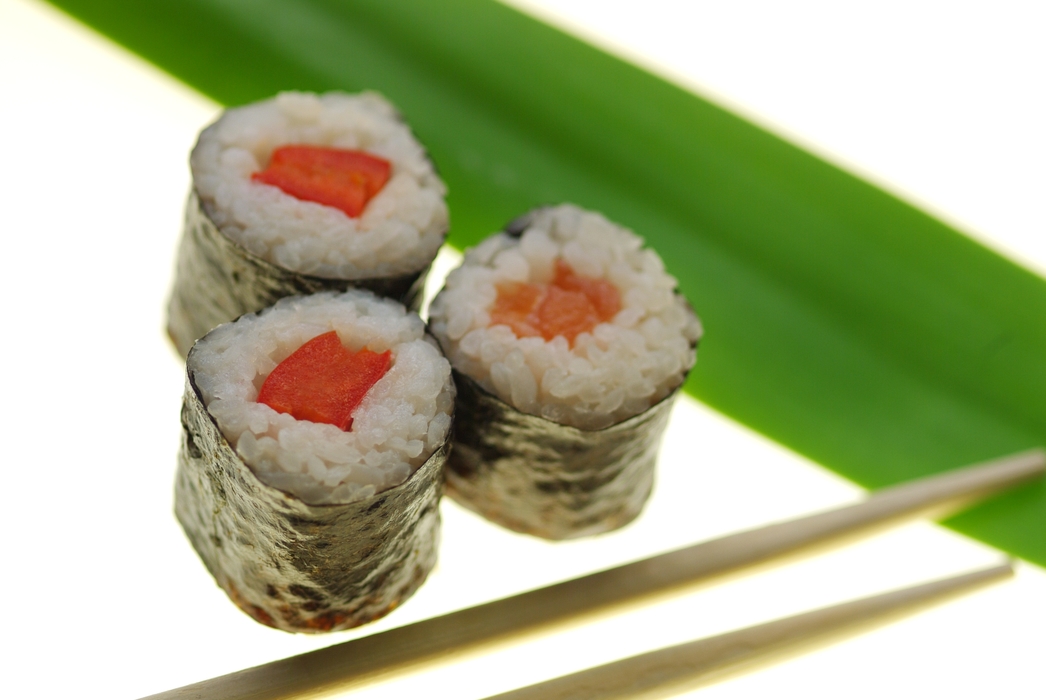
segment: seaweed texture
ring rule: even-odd
[[[187,202],[184,229],[177,256],[175,280],[168,306],[168,334],[180,354],[187,355],[194,342],[216,326],[235,319],[246,313],[258,311],[287,296],[311,294],[322,291],[345,291],[351,288],[365,288],[381,296],[393,298],[414,310],[418,310],[429,266],[415,272],[398,276],[351,280],[312,276],[288,270],[258,257],[224,235],[213,222],[198,194],[193,190]]]
[[[450,446],[445,442],[406,482],[366,499],[342,505],[312,505],[261,482],[229,444],[206,409],[194,380],[191,354],[181,417],[183,430],[175,492],[175,512],[193,546],[217,582],[238,607],[259,622],[289,632],[319,633],[351,628],[381,618],[416,592],[436,563],[440,529],[439,502],[442,492],[442,471]]]
[[[658,448],[678,389],[653,407],[636,416],[599,430],[582,430],[521,412],[485,390],[465,374],[453,371],[458,390],[455,412],[457,418],[453,449],[446,468],[446,493],[464,506],[509,529],[554,540],[583,537],[621,528],[639,515],[652,489]]]

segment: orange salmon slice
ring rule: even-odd
[[[599,323],[611,321],[621,308],[620,291],[606,280],[578,275],[569,264],[559,258],[556,262],[554,279],[548,284],[518,283],[504,283],[497,286],[498,295],[491,312],[491,325],[508,325],[518,337],[543,337],[546,341],[562,335],[571,346],[579,334],[592,331]]]

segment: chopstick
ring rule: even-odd
[[[473,652],[492,643],[530,634],[615,607],[690,586],[788,555],[794,555],[841,542],[925,514],[947,512],[1037,477],[1046,469],[1046,453],[1037,449],[879,490],[856,504],[727,536],[491,602],[414,623],[286,659],[280,660],[150,696],[151,700],[197,699],[270,700],[310,697],[341,691],[393,672]]]
[[[1013,565],[1007,564],[837,605],[751,627],[634,656],[487,698],[486,700],[623,700],[630,697],[648,700],[673,696],[757,665],[772,663],[849,634],[857,633],[1013,575]]]

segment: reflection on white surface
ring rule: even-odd
[[[5,194],[7,265],[2,281],[8,324],[1,358],[7,372],[8,504],[0,517],[8,537],[3,583],[8,639],[17,654],[3,684],[6,696],[132,698],[240,669],[725,533],[848,501],[860,493],[844,481],[690,400],[680,402],[667,437],[655,496],[640,521],[618,533],[581,542],[550,544],[499,530],[447,502],[441,564],[421,591],[390,617],[360,631],[323,637],[294,636],[264,628],[237,611],[213,582],[183,536],[170,509],[183,370],[163,335],[163,312],[188,180],[187,156],[198,129],[214,117],[217,106],[45,6],[26,0],[0,0],[0,79],[5,89],[6,164],[0,171]],[[597,622],[361,690],[352,698],[480,697],[620,657],[991,563],[999,554],[928,524],[915,524],[839,552],[743,578]],[[1028,696],[1046,647],[1046,573],[1023,565],[1016,580],[812,655],[700,691],[705,698],[796,696],[820,698]],[[948,189],[947,168],[916,155],[918,168],[882,165],[892,182],[921,181],[920,169],[940,168],[948,197],[963,198],[963,189]],[[1041,228],[1041,212],[1018,214],[1023,225]],[[818,87],[800,80],[791,90],[816,97]],[[908,135],[879,124],[918,155]],[[834,46],[838,63],[847,61],[846,46]],[[991,147],[973,138],[969,154]]]

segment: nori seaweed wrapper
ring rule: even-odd
[[[314,633],[348,629],[380,618],[401,604],[422,584],[436,562],[440,529],[439,502],[442,492],[442,472],[450,445],[446,442],[403,483],[363,500],[341,505],[312,505],[262,482],[234,451],[205,407],[194,380],[191,354],[181,417],[183,430],[175,492],[175,512],[187,535],[218,584],[242,610],[261,623],[286,631]]]
[[[598,534],[620,528],[639,515],[652,489],[658,448],[671,411],[675,392],[640,414],[600,430],[583,430],[519,411],[481,387],[477,382],[455,370],[456,392],[454,446],[445,471],[447,494],[469,509],[506,528],[555,541]]]
[[[233,320],[246,313],[259,311],[286,296],[305,295],[323,291],[345,291],[351,288],[368,289],[378,295],[395,299],[416,312],[420,306],[422,293],[429,266],[417,271],[397,276],[362,279],[325,278],[291,271],[260,258],[226,236],[214,223],[194,187],[187,202],[184,228],[177,256],[175,279],[168,307],[168,334],[180,354],[185,357],[196,340],[218,325]]]
[[[516,531],[553,540],[583,537],[619,529],[638,517],[652,490],[658,449],[676,396],[684,380],[659,402],[639,414],[597,430],[585,430],[521,412],[455,369],[453,373],[457,389],[453,448],[445,470],[446,492],[457,502],[493,522]],[[507,235],[520,238],[544,206],[513,219],[503,229]],[[690,308],[689,303],[677,291],[676,295]]]

